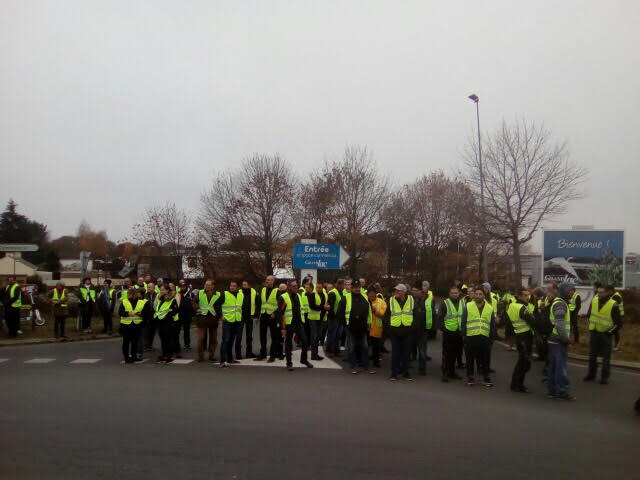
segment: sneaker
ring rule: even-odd
[[[366,370],[368,374],[376,374],[376,370],[375,370],[371,368],[370,368]]]
[[[483,383],[484,386],[489,388],[493,387],[493,384],[490,378],[486,377],[488,378],[484,378],[482,383]]]
[[[164,363],[166,362],[166,358],[162,356],[160,356],[156,359],[156,363]]]
[[[356,369],[352,369],[350,370],[351,374],[357,375],[356,374],[358,373]]]
[[[403,373],[403,378],[408,381],[413,381],[413,380],[412,376],[408,373],[404,374]]]
[[[143,358],[139,357],[135,358],[134,361],[135,363],[139,363],[143,362]]]
[[[305,361],[303,362],[300,363],[304,365],[308,368],[313,368],[313,365],[308,361]]]
[[[475,385],[475,381],[474,377],[469,377],[467,383],[468,386],[473,386]]]
[[[229,364],[227,362],[223,362],[220,366],[222,367],[220,368],[226,369],[230,368]]]
[[[174,361],[176,358],[177,357],[172,355],[166,358],[166,363],[170,363]]]
[[[393,374],[390,377],[390,381],[397,381],[397,375]]]
[[[293,371],[294,369],[292,364],[287,364],[287,367],[286,367],[288,371]]]
[[[316,355],[311,357],[311,360],[321,361],[325,358],[319,355]]]

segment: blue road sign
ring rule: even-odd
[[[340,269],[343,264],[347,261],[349,257],[339,244],[294,244],[293,261],[293,267],[296,269]]]

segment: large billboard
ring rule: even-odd
[[[597,281],[604,284],[612,284],[618,288],[624,288],[624,231],[620,230],[543,230],[543,265],[542,274],[543,282],[567,282],[579,286],[589,286]]]

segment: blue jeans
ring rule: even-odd
[[[406,335],[391,335],[392,349],[392,375],[397,375],[401,374],[405,375],[409,375],[408,365],[412,344],[412,334],[407,333]]]
[[[233,359],[232,353],[233,349],[233,345],[238,329],[239,325],[241,329],[242,324],[239,322],[230,322],[224,321],[222,329],[222,341],[220,349],[220,363],[231,362]]]
[[[355,334],[347,329],[347,336],[348,356],[350,367],[351,369],[355,369],[357,365],[357,358],[361,361],[363,368],[368,369],[369,363],[368,347],[366,339],[367,335],[366,333]]]
[[[339,348],[339,344],[341,332],[341,326],[337,317],[330,317],[328,321],[328,332],[327,337],[326,352],[335,354],[340,352]]]
[[[311,320],[308,322],[310,325],[310,346],[312,358],[318,356],[318,349],[321,338],[321,333],[323,322],[319,320]]]
[[[549,349],[548,354],[549,362],[547,383],[549,395],[558,396],[563,396],[567,394],[567,346],[559,343],[553,343],[549,342],[548,345]]]
[[[424,330],[426,331],[421,332],[421,336],[417,339],[418,361],[418,368],[422,370],[422,369],[426,369],[427,358],[428,336],[428,331]]]

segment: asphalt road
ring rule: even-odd
[[[494,345],[495,388],[469,387],[461,382],[441,383],[439,379],[440,341],[428,345],[435,360],[429,363],[428,375],[413,382],[388,380],[388,357],[377,375],[353,375],[342,369],[297,369],[293,372],[273,367],[237,366],[225,371],[210,363],[121,365],[119,340],[102,341],[0,348],[0,479],[252,479],[299,478],[309,479],[520,478],[640,478],[640,419],[633,416],[632,403],[640,393],[640,374],[614,369],[610,385],[583,384],[584,365],[572,362],[569,372],[575,403],[546,399],[540,373],[541,363],[535,362],[527,383],[535,393],[518,394],[508,391],[509,379],[516,356]],[[24,363],[35,359],[55,359],[46,363]],[[80,358],[94,363],[69,363]]]

